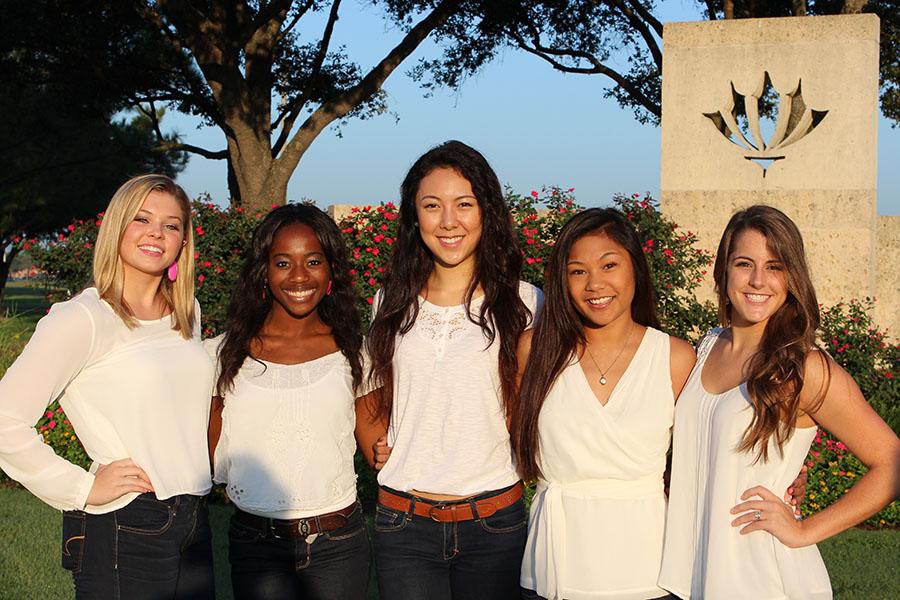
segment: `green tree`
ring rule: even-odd
[[[613,98],[624,108],[632,110],[638,122],[658,124],[661,114],[662,22],[658,16],[657,3],[651,0],[511,0],[502,2],[467,2],[436,31],[444,53],[437,59],[422,59],[411,72],[428,90],[439,86],[458,87],[471,75],[510,48],[528,52],[560,72],[607,77],[613,84],[604,95]],[[764,2],[760,0],[696,0],[696,4],[709,20],[739,18],[817,15],[866,12],[877,13],[881,20],[881,101],[883,115],[900,124],[900,7],[897,0],[782,0]],[[435,0],[399,1],[386,2],[397,22],[403,22],[411,11],[427,10]]]
[[[0,250],[0,299],[6,283],[12,262],[29,241],[62,228],[73,219],[94,214],[103,208],[118,185],[132,174],[143,172],[162,172],[173,176],[184,168],[187,156],[182,152],[159,150],[153,137],[151,121],[142,115],[129,120],[81,110],[68,104],[54,92],[46,89],[5,87],[0,92],[0,114],[5,119],[0,131]]]

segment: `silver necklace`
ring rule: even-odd
[[[607,380],[605,376],[614,365],[629,343],[634,329],[634,324],[633,322],[631,328],[624,344],[606,370],[601,370],[598,364],[590,351],[589,344],[585,342],[585,349],[596,368],[600,373],[599,383],[602,385],[607,385]]]

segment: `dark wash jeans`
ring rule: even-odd
[[[370,546],[361,510],[359,506],[349,516],[345,525],[329,532],[318,534],[314,539],[304,538],[289,539],[276,537],[272,531],[261,531],[232,520],[229,532],[229,556],[235,600],[250,599],[362,600],[366,597],[370,568]]]
[[[527,533],[524,501],[520,500],[486,518],[450,523],[442,523],[411,514],[397,511],[378,504],[376,508],[375,527],[376,566],[381,600],[518,600],[520,595],[519,578]],[[436,503],[389,489],[393,493],[410,498],[416,502]],[[473,501],[494,495],[508,488],[474,496]]]
[[[544,597],[539,595],[535,591],[525,588],[522,588],[522,592],[521,597],[522,600],[548,600]],[[665,595],[652,600],[678,600],[677,596],[670,594]]]
[[[181,495],[160,501],[151,492],[137,497],[125,507],[106,514],[94,515],[79,511],[63,512],[62,567],[72,572],[77,600],[95,600],[143,599],[147,600],[180,599],[190,600],[211,599],[215,598],[211,539],[206,500],[201,496]]]

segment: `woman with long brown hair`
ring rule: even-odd
[[[757,205],[736,213],[728,223],[719,245],[714,270],[722,328],[711,331],[699,345],[697,361],[675,410],[672,479],[660,586],[683,598],[819,599],[832,597],[828,576],[815,544],[864,520],[900,494],[900,440],[868,405],[851,377],[817,346],[815,337],[819,322],[819,308],[808,271],[801,233],[786,215],[773,207]],[[771,491],[784,488],[803,462],[819,425],[841,439],[870,470],[836,503],[804,520],[795,520],[793,511]]]
[[[365,426],[373,422],[386,424],[392,453],[378,476],[380,488],[375,520],[375,541],[379,586],[383,600],[485,599],[496,600],[519,598],[518,577],[525,537],[525,521],[522,486],[513,463],[506,418],[516,384],[518,339],[536,313],[539,291],[519,279],[522,257],[516,246],[511,217],[494,170],[479,152],[461,142],[450,141],[429,150],[412,165],[401,186],[400,225],[385,286],[376,297],[375,314],[368,340],[372,380],[382,390],[369,405],[363,404],[357,423],[360,446],[368,454],[379,431]]]
[[[531,509],[528,540],[521,575],[523,597],[578,600],[590,598],[649,599],[667,595],[657,584],[662,550],[666,500],[663,479],[676,399],[695,361],[692,346],[659,330],[649,269],[638,235],[625,217],[617,210],[594,208],[579,213],[565,225],[556,241],[545,279],[546,300],[539,324],[520,341],[520,365],[524,367],[519,404],[512,419],[512,435],[520,472],[524,480],[539,482]]]

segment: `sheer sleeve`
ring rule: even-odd
[[[94,480],[94,475],[56,455],[34,427],[50,403],[61,396],[68,385],[85,366],[94,343],[94,321],[86,308],[78,303],[68,302],[56,305],[38,324],[32,337],[22,352],[0,381],[0,468],[46,503],[60,510],[83,509]]]

